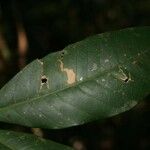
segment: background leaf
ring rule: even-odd
[[[68,147],[51,141],[50,140],[46,140],[42,138],[41,138],[28,134],[16,132],[3,130],[0,130],[0,149],[3,150],[70,150],[72,149]]]
[[[40,60],[38,59],[34,61],[26,67],[1,89],[0,94],[0,120],[7,122],[20,124],[33,127],[54,128],[62,128],[81,124],[95,120],[112,116],[128,110],[136,105],[139,100],[149,94],[150,84],[150,79],[149,75],[150,71],[149,65],[150,29],[149,27],[145,27],[141,28],[133,28],[92,36],[80,42],[70,45],[63,50],[49,55]]]

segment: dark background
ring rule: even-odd
[[[150,25],[150,0],[0,0],[0,88],[15,75],[18,71],[35,58],[41,58],[49,53],[60,50],[69,44],[79,41],[86,37],[91,35],[108,31],[137,26],[146,26]],[[87,149],[94,150],[131,150],[146,150],[150,149],[150,124],[149,120],[150,110],[150,105],[148,101],[149,97],[147,97],[134,108],[127,112],[111,118],[77,127],[74,127],[62,130],[42,130],[45,138],[51,139],[55,141],[69,145],[73,145],[77,142]],[[1,128],[27,132],[31,132],[30,128],[2,123],[0,123]]]

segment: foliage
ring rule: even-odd
[[[26,126],[56,129],[64,128],[72,126],[79,125],[96,120],[106,118],[121,113],[130,109],[136,105],[139,101],[149,94],[150,84],[150,79],[149,75],[150,71],[149,64],[149,51],[150,27],[144,27],[142,28],[133,28],[96,35],[88,38],[82,41],[68,46],[61,51],[47,55],[47,56],[41,59],[37,59],[29,64],[0,90],[0,121],[19,124]],[[0,140],[3,144],[4,138],[12,138],[15,133],[7,136],[7,132],[2,131]],[[56,145],[56,149],[59,149]]]

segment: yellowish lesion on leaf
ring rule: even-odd
[[[61,71],[66,73],[67,77],[67,82],[68,84],[72,84],[76,82],[76,75],[74,71],[73,70],[73,69],[64,68],[64,64],[61,60],[57,60],[60,62],[60,69]]]

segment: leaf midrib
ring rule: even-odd
[[[84,81],[80,82],[80,81],[75,84],[71,86],[66,87],[62,89],[53,91],[53,92],[42,95],[38,97],[32,98],[31,98],[28,100],[23,101],[16,103],[5,106],[0,108],[0,112],[2,110],[4,110],[11,107],[15,107],[15,106],[30,102],[32,102],[36,100],[37,102],[37,99],[48,96],[48,95],[52,95],[56,93],[64,91],[70,88],[72,88],[78,86],[78,85],[86,82],[91,81],[96,78],[100,76],[102,76],[108,73],[112,73],[108,71],[113,71],[120,65],[117,65],[112,68],[104,71],[103,73],[99,74],[101,72],[99,72],[95,75],[91,77],[87,77]]]
[[[100,71],[96,74],[90,77],[85,78],[85,80],[81,82],[79,81],[74,84],[71,86],[66,87],[58,90],[56,90],[50,93],[47,93],[38,97],[32,98],[31,98],[28,100],[23,101],[16,103],[5,106],[0,108],[0,111],[2,111],[8,108],[14,107],[18,105],[21,105],[25,103],[31,102],[36,100],[37,102],[37,99],[48,96],[49,95],[50,95],[60,92],[67,90],[67,89],[75,87],[79,85],[80,84],[93,80],[94,78],[102,76],[108,73],[112,73],[110,72],[113,71],[119,67],[120,66],[124,66],[124,65],[126,61],[125,59],[125,61],[120,63],[119,65],[119,63],[113,66],[115,67],[111,68],[110,68],[104,71],[105,72],[100,72]],[[141,56],[146,54],[147,53],[149,52],[146,50],[143,52],[141,52]],[[133,57],[132,58],[132,59],[137,57],[135,56]],[[131,58],[130,56],[129,61]]]

